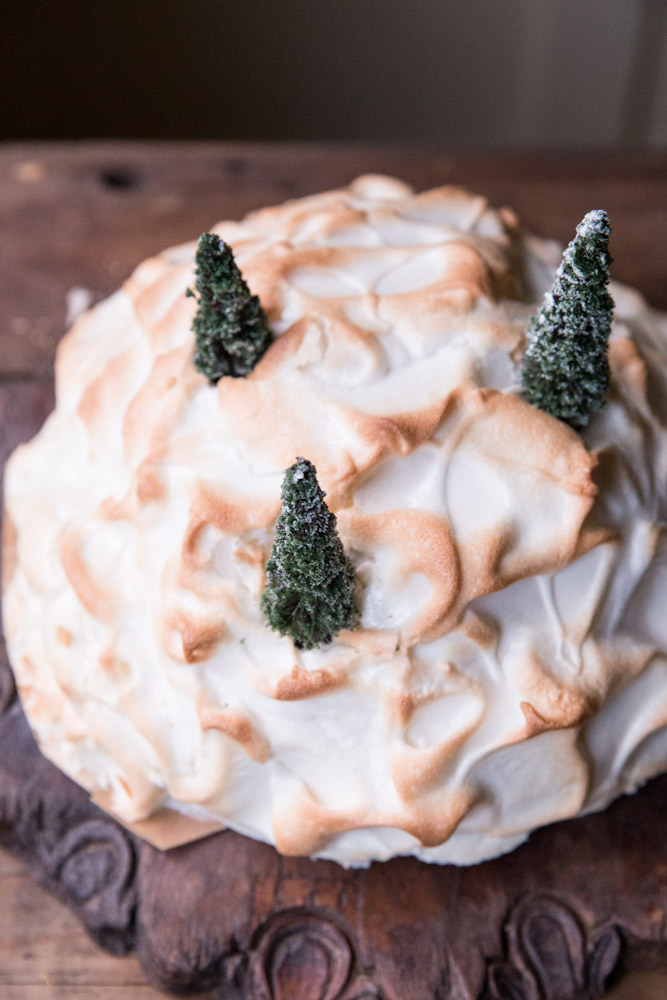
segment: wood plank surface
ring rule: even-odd
[[[115,957],[100,949],[84,932],[75,916],[49,893],[34,882],[23,862],[0,848],[0,997],[4,1000],[67,1000],[71,998],[110,1000],[152,1000],[163,995],[153,987],[146,984],[146,978],[135,956]],[[207,994],[199,994],[205,1000]]]
[[[0,997],[4,1000],[31,1000],[35,997],[65,999],[71,997],[109,997],[146,999],[159,996],[158,991],[146,985],[145,977],[135,957],[116,958],[99,949],[83,931],[74,915],[52,896],[33,881],[23,863],[0,849]]]
[[[96,143],[58,146],[20,144],[0,148],[0,381],[14,383],[11,406],[33,407],[30,383],[50,377],[55,346],[66,326],[67,313],[84,302],[97,301],[114,290],[143,258],[167,245],[194,238],[218,219],[239,217],[252,208],[347,182],[363,171],[395,173],[420,189],[443,183],[461,183],[488,196],[494,204],[511,204],[533,231],[567,242],[581,216],[592,207],[608,208],[613,228],[614,276],[639,287],[654,305],[667,309],[667,154],[546,156],[527,154],[451,154],[425,150],[301,145],[279,146]],[[162,995],[148,985],[135,957],[113,958],[91,942],[70,911],[31,880],[22,862],[0,850],[0,1000],[95,999],[145,1000]],[[663,1000],[667,993],[667,972],[632,974],[610,994],[618,1000]],[[0,412],[0,459],[17,443],[3,426]]]

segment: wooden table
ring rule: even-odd
[[[85,933],[72,913],[33,881],[22,862],[0,849],[0,997],[4,1000],[157,1000],[165,995],[146,983],[146,978],[135,956],[115,957],[101,950]],[[667,970],[654,972],[629,974],[608,996],[608,1000],[663,1000],[667,994]],[[214,994],[198,994],[201,1000],[213,1000]]]
[[[220,218],[236,218],[255,207],[344,183],[362,172],[391,172],[420,188],[458,182],[489,196],[494,205],[510,204],[533,231],[567,242],[583,213],[596,206],[608,209],[613,229],[614,277],[639,287],[653,304],[667,310],[667,154],[546,156],[527,154],[452,154],[425,150],[304,145],[152,144],[97,143],[73,145],[9,145],[0,150],[0,385],[9,386],[13,406],[30,406],[31,388],[50,378],[55,344],[65,329],[67,310],[83,300],[95,302],[114,290],[140,260],[169,244],[191,239]],[[69,910],[32,882],[22,861],[0,850],[0,997],[4,1000],[128,998],[143,1000],[161,995],[146,984],[144,975],[134,957],[114,958],[93,945]],[[619,1000],[662,1000],[667,994],[667,972],[630,974],[612,995]],[[0,461],[16,443],[10,428],[0,422]]]

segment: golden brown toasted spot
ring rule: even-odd
[[[576,546],[571,555],[571,562],[587,553],[598,546],[619,540],[621,536],[618,530],[607,528],[600,526],[595,523],[595,507],[594,505],[584,521]]]
[[[415,805],[414,809],[407,812],[398,826],[415,837],[426,848],[439,846],[452,836],[460,823],[478,801],[477,793],[464,787],[448,792],[438,789]]]
[[[333,309],[324,305],[320,312],[305,316],[298,320],[275,341],[247,378],[260,381],[280,377],[281,370],[298,369],[322,360],[333,343],[337,352],[346,349],[349,356],[359,363],[363,362],[366,367],[378,369],[382,361],[382,349],[375,334],[345,318],[338,317]]]
[[[286,330],[280,337],[276,338],[251,372],[246,377],[250,379],[260,380],[275,377],[283,366],[287,362],[296,355],[305,338],[316,323],[311,317],[302,317]]]
[[[272,822],[275,845],[279,853],[285,856],[302,856],[311,855],[323,849],[331,836],[354,828],[357,824],[356,813],[349,813],[328,811],[308,797],[304,796],[290,803],[290,808],[274,809]]]
[[[149,377],[129,404],[125,413],[122,430],[125,452],[130,462],[137,462],[153,454],[165,455],[168,447],[172,428],[182,414],[184,408],[193,393],[201,384],[203,378],[191,362],[191,346],[187,344],[156,357]]]
[[[133,793],[131,788],[127,781],[120,775],[118,775],[117,779],[119,783],[127,795],[127,796],[131,798],[133,797]]]
[[[248,450],[268,458],[277,470],[289,467],[300,454],[307,455],[318,470],[318,480],[327,494],[342,481],[346,481],[358,472],[355,442],[334,446],[323,438],[321,425],[328,422],[334,426],[349,427],[355,415],[341,404],[316,393],[306,382],[298,381],[298,396],[291,380],[254,381],[249,379],[222,378],[217,385],[219,417],[225,433],[235,434]],[[318,413],[319,419],[313,422],[312,413]],[[351,455],[350,448],[355,448],[355,455]],[[374,460],[371,453],[367,461]]]
[[[144,285],[131,279],[123,286],[132,299],[135,313],[140,324],[150,337],[153,350],[157,353],[164,339],[169,343],[169,331],[181,321],[185,329],[189,328],[192,315],[196,307],[195,303],[184,294],[191,269],[186,264],[175,267],[161,255],[141,265],[142,269],[151,269],[150,282]]]
[[[518,689],[529,696],[519,704],[526,720],[526,729],[530,735],[549,729],[565,729],[581,725],[597,711],[602,695],[602,690],[585,690],[583,683],[576,687],[554,677],[551,673],[549,667],[536,653],[532,652],[526,654],[513,671],[513,679]],[[606,682],[598,675],[595,679],[598,686]]]
[[[103,417],[107,409],[112,413],[116,403],[118,388],[118,383],[126,376],[132,365],[132,357],[133,349],[131,348],[112,358],[98,377],[87,385],[81,397],[78,407],[79,415],[90,431],[94,431],[94,424]]]
[[[467,609],[459,626],[460,631],[482,648],[486,650],[492,650],[496,645],[499,634],[497,626],[470,609]]]
[[[458,202],[473,214],[475,218],[480,218],[489,207],[489,202],[485,196],[471,193],[466,188],[459,184],[445,184],[437,187],[428,189],[418,193],[413,193],[411,188],[406,189],[405,196],[409,198],[409,206],[413,211],[415,207],[421,207],[434,205],[440,207],[444,200],[451,208]]]
[[[227,630],[225,622],[221,620],[198,620],[184,612],[173,612],[165,617],[163,640],[169,654],[186,663],[198,663],[207,659],[217,644],[225,637]],[[178,633],[182,644],[182,654],[169,639],[168,635],[170,631]]]
[[[362,465],[364,469],[391,455],[407,455],[431,438],[440,423],[454,393],[423,410],[384,416],[371,416],[361,413],[357,414],[354,421],[355,430],[368,449],[368,456]]]
[[[564,423],[532,406],[516,395],[468,386],[460,394],[470,419],[465,429],[466,446],[488,460],[530,470],[547,480],[551,480],[562,490],[590,501],[597,495],[597,488],[591,478],[597,460],[584,446],[579,435]]]
[[[200,569],[207,565],[209,558],[208,554],[202,554],[202,539],[209,525],[207,521],[196,516],[191,518],[185,531],[183,543],[181,549],[182,558],[184,565],[190,569],[195,570]]]
[[[442,783],[450,766],[455,760],[462,746],[479,724],[483,708],[481,701],[479,713],[463,727],[435,745],[427,747],[415,747],[404,744],[391,754],[391,767],[393,783],[401,799],[407,803],[416,803]]]
[[[401,690],[388,695],[386,699],[387,708],[398,725],[403,728],[407,727],[415,711],[424,700],[419,694],[405,690]]]
[[[289,675],[280,678],[274,689],[273,696],[276,700],[293,701],[316,696],[325,692],[344,685],[346,678],[344,670],[329,669],[305,670],[295,665]]]
[[[266,557],[262,548],[258,545],[239,548],[235,551],[235,559],[239,562],[251,567],[264,569],[266,560]]]
[[[122,284],[122,289],[133,302],[139,297],[144,289],[160,279],[170,268],[166,256],[163,252],[154,256],[145,258]],[[196,244],[192,243],[193,255],[196,248]]]
[[[389,688],[384,695],[384,707],[391,727],[403,731],[407,728],[414,713],[419,707],[437,697],[438,693],[433,691],[432,686],[424,686],[419,682],[422,678],[422,666],[416,661],[412,660],[407,653],[396,649],[391,662],[392,675],[395,679],[396,687]]]
[[[131,520],[136,504],[131,494],[119,500],[109,497],[102,501],[95,512],[95,516],[102,520],[114,521],[115,520]]]
[[[138,501],[143,504],[163,499],[165,495],[165,487],[157,466],[154,456],[151,455],[141,463],[136,473],[135,482],[135,490]]]
[[[519,704],[526,721],[526,734],[528,738],[552,729],[557,728],[556,724],[547,720],[528,702],[523,701]]]
[[[250,758],[260,763],[264,763],[271,757],[271,748],[267,739],[251,721],[239,711],[231,710],[218,710],[210,708],[200,709],[200,721],[204,731],[214,729],[219,731],[231,738],[243,748]]]
[[[311,855],[322,850],[330,838],[350,830],[377,827],[393,827],[407,832],[424,846],[437,846],[449,838],[464,817],[477,801],[476,793],[464,789],[445,794],[440,794],[414,804],[407,803],[400,809],[355,808],[334,810],[324,807],[305,790],[273,813],[273,830],[277,851],[288,856]]]
[[[101,653],[98,658],[98,662],[104,671],[114,675],[115,680],[128,678],[131,674],[131,668],[129,663],[125,660],[118,659],[114,653],[112,648],[109,647]]]
[[[298,454],[307,455],[317,468],[319,481],[328,496],[328,502],[333,510],[347,503],[362,474],[386,456],[393,454],[405,455],[430,438],[439,424],[448,405],[448,396],[420,411],[378,416],[361,412],[339,401],[316,392],[308,382],[294,378],[281,380],[221,379],[218,385],[218,403],[221,420],[226,431],[238,435],[249,450],[266,456],[280,469],[292,464]],[[321,427],[328,424],[341,430],[335,441],[325,439]],[[281,413],[281,420],[276,422],[275,413]],[[318,413],[318,420],[313,422],[312,413]]]
[[[207,601],[220,601],[220,613],[224,615],[238,611],[229,583],[215,573],[210,565],[212,546],[203,544],[207,529],[212,529],[219,534],[239,538],[247,532],[272,525],[279,512],[280,496],[259,503],[245,498],[218,494],[214,489],[199,483],[196,488],[190,511],[190,517],[181,548],[181,562],[177,576],[177,583]],[[264,566],[267,555],[259,544],[247,539],[244,544],[236,546],[232,555],[235,561],[254,569],[251,587],[255,590],[264,588]]]
[[[337,637],[337,642],[356,651],[363,656],[372,657],[390,657],[401,648],[401,637],[399,632],[394,630],[368,629],[359,626],[356,630],[342,630]]]
[[[80,551],[80,542],[75,529],[70,529],[64,535],[60,544],[59,553],[62,566],[67,578],[83,607],[94,617],[102,621],[109,621],[113,612],[113,603],[110,592],[106,590],[95,578],[84,561]]]
[[[398,653],[392,664],[397,686],[386,693],[384,700],[390,726],[401,733],[406,745],[396,750],[395,761],[404,754],[410,762],[416,759],[413,751],[439,754],[446,745],[451,748],[461,735],[465,737],[479,725],[485,712],[485,702],[484,691],[478,682],[456,668],[449,659],[444,659],[428,668],[417,657]],[[423,707],[435,702],[446,703],[448,698],[455,698],[460,695],[465,695],[476,699],[476,711],[469,716],[462,731],[460,715],[456,714],[443,725],[437,736],[432,731],[426,743],[422,744],[414,742],[416,733],[411,730],[411,724],[416,721],[415,714]],[[399,677],[398,666],[402,663],[403,667]],[[452,658],[456,661],[456,652],[451,652]],[[440,677],[436,680],[436,670]]]
[[[2,515],[2,584],[3,588],[7,587],[15,572],[18,564],[17,555],[17,533],[16,528],[6,508],[5,508]]]
[[[452,625],[447,616],[457,595],[460,576],[458,557],[447,522],[436,514],[418,510],[396,510],[373,514],[365,514],[349,508],[338,512],[340,532],[349,546],[367,552],[377,546],[393,548],[396,553],[397,572],[405,583],[412,574],[423,573],[432,585],[429,595],[416,614],[402,630],[403,637],[415,641],[430,641],[444,634]]]
[[[173,582],[177,587],[190,592],[204,603],[215,617],[227,622],[231,618],[238,620],[240,613],[233,587],[228,580],[222,578],[204,565],[200,567],[192,566],[182,560],[176,568],[173,578]]]
[[[596,709],[591,705],[584,705],[581,701],[577,704],[573,700],[563,709],[561,702],[556,718],[546,718],[535,709],[533,705],[525,701],[520,702],[520,707],[526,721],[526,736],[530,738],[548,730],[572,728],[583,724],[594,714]]]
[[[459,597],[459,605],[463,604],[480,595],[491,593],[506,585],[509,581],[501,574],[500,563],[503,557],[511,548],[514,541],[511,530],[507,530],[505,526],[492,527],[467,538],[460,548],[462,563],[462,587]],[[526,560],[526,570],[529,574],[533,556],[529,555]]]
[[[294,248],[288,243],[277,240],[258,249],[256,244],[252,247],[250,256],[241,262],[243,274],[252,292],[258,296],[266,313],[270,324],[282,315],[285,307],[285,294],[287,283],[284,276],[289,267]]]
[[[505,473],[514,470],[535,480],[542,489],[551,490],[560,507],[559,530],[554,530],[539,548],[517,545],[515,522],[513,516],[466,539],[458,545],[461,561],[462,587],[459,602],[461,608],[474,597],[497,590],[523,577],[554,571],[568,565],[582,548],[590,548],[604,537],[598,532],[587,533],[582,541],[582,526],[593,505],[599,489],[591,477],[598,460],[584,448],[578,435],[563,423],[530,406],[518,397],[493,390],[464,387],[457,395],[447,430],[451,440],[456,439],[456,448],[470,454],[492,467],[497,464]]]
[[[72,633],[67,629],[61,626],[56,626],[55,633],[57,641],[63,645],[68,647],[72,645],[73,639]]]
[[[479,295],[491,298],[496,297],[495,285],[499,284],[495,277],[492,269],[477,247],[464,240],[447,242],[441,249],[447,257],[442,280],[429,288],[437,293],[437,289],[464,291],[469,293],[471,306]]]
[[[191,550],[192,542],[189,538],[190,532],[198,532],[203,525],[210,524],[222,533],[237,536],[249,531],[270,527],[278,515],[280,508],[280,496],[261,501],[252,498],[219,493],[212,487],[198,483],[190,507],[191,517],[186,544]]]

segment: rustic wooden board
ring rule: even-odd
[[[23,717],[6,661],[0,658],[0,844],[28,860],[33,876],[67,904],[95,940],[113,954],[127,954],[133,947],[152,982],[171,990],[205,989],[227,1000],[534,1000],[600,996],[623,971],[667,965],[667,775],[599,815],[541,830],[510,856],[469,869],[441,868],[403,859],[348,874],[332,863],[280,858],[274,850],[230,832],[163,854],[138,840],[90,804],[85,794],[39,756]],[[52,406],[51,370],[54,345],[64,328],[66,293],[74,286],[88,288],[96,299],[112,290],[141,258],[167,244],[190,238],[219,218],[237,216],[249,208],[346,181],[363,170],[390,170],[421,187],[458,180],[514,206],[535,230],[565,240],[588,207],[605,206],[613,217],[617,276],[637,285],[657,304],[667,308],[667,156],[543,159],[526,154],[500,157],[311,147],[140,146],[95,144],[76,147],[6,147],[0,154],[0,204],[2,263],[0,270],[0,461],[19,440],[33,434]],[[43,985],[70,997],[114,997],[108,958],[95,968],[94,951],[73,951],[69,979],[55,958],[65,939],[36,918],[31,929],[42,944],[51,935],[52,963],[61,978]],[[40,985],[27,980],[16,954],[29,939],[7,922],[0,925],[0,996],[22,1000],[39,996]],[[13,869],[0,870],[0,886],[20,914],[25,882]],[[135,982],[126,984],[142,1000],[150,995]]]

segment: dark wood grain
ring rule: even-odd
[[[0,844],[28,860],[34,876],[67,904],[102,948],[119,955],[135,948],[150,980],[173,991],[212,990],[224,1000],[562,1000],[598,997],[625,971],[667,965],[667,775],[603,813],[538,831],[512,855],[470,869],[428,866],[407,858],[349,873],[330,863],[281,858],[273,849],[229,832],[163,854],[137,839],[92,805],[87,796],[41,757],[27,728],[4,655],[0,660]],[[37,429],[52,405],[51,371],[55,344],[64,329],[66,292],[73,287],[87,287],[96,299],[113,290],[142,258],[167,244],[191,238],[218,218],[238,216],[250,208],[347,181],[363,170],[391,171],[420,187],[462,181],[499,203],[511,203],[535,231],[566,240],[587,208],[605,206],[613,217],[616,276],[639,286],[656,305],[667,306],[667,156],[567,157],[442,155],[430,152],[313,147],[146,146],[94,144],[75,147],[7,147],[0,152],[0,206],[2,261],[0,272],[0,459]]]

